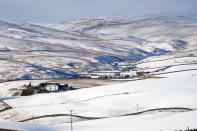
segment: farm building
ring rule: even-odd
[[[46,90],[52,92],[56,92],[60,89],[59,88],[58,84],[54,83],[50,83],[46,84],[47,85],[43,88]]]
[[[64,84],[54,83],[40,83],[39,86],[41,90],[41,91],[46,92],[46,91],[49,92],[57,92],[61,90],[68,91],[66,90],[71,90],[72,88],[73,87],[68,87],[68,84]]]

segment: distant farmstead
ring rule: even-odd
[[[41,90],[41,91],[46,92],[57,92],[61,90],[67,91],[68,90],[72,90],[72,87],[69,87],[68,84],[64,84],[54,83],[40,83],[39,86]]]

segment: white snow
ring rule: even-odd
[[[69,128],[62,127],[47,125],[34,124],[30,123],[24,123],[16,122],[4,121],[0,120],[0,128],[3,129],[17,130],[22,131],[45,131],[43,130],[52,131],[57,131],[55,130],[61,131],[69,129]]]
[[[89,121],[81,122],[74,124],[74,130],[79,131],[93,131],[91,130],[98,131],[107,131],[109,130],[118,131],[122,130],[127,131],[156,131],[160,130],[164,131],[181,130],[185,130],[189,128],[192,129],[197,127],[196,121],[197,119],[197,111],[191,111],[193,112],[175,113],[165,113],[153,114],[134,116],[129,116],[113,118],[110,118],[98,120]]]
[[[45,27],[24,23],[5,21],[0,20],[0,81],[4,80],[26,78],[38,79],[55,78],[70,78],[73,74],[77,73],[85,74],[89,71],[95,71],[99,70],[109,72],[113,72],[118,70],[113,68],[112,64],[104,64],[101,62],[116,62],[111,59],[122,58],[120,64],[125,62],[130,68],[134,67],[137,72],[143,71],[145,75],[134,78],[130,78],[131,81],[123,83],[82,89],[66,92],[43,94],[39,94],[30,96],[10,97],[9,89],[18,88],[25,84],[29,84],[30,80],[22,81],[16,81],[0,83],[0,95],[1,104],[6,103],[12,108],[0,112],[0,128],[23,130],[70,130],[70,110],[73,110],[73,121],[74,130],[96,131],[109,130],[117,131],[122,130],[126,131],[135,130],[145,131],[172,130],[176,130],[190,128],[197,128],[197,81],[197,61],[196,52],[197,48],[196,44],[196,21],[191,20],[186,18],[178,19],[180,17],[154,16],[146,16],[142,17],[101,17],[58,24],[54,26]],[[167,110],[151,111],[137,115],[127,115],[133,113],[145,111],[163,108]],[[179,39],[186,43],[178,48],[174,46]],[[127,63],[127,59],[131,60],[139,58],[143,60]],[[43,81],[31,80],[31,84],[36,85]],[[98,117],[98,120],[88,120],[88,117],[93,118]],[[26,120],[33,117],[43,117],[31,120]],[[181,109],[168,109],[165,108],[180,108]],[[20,123],[16,121],[26,121]],[[149,79],[142,79],[147,77]]]

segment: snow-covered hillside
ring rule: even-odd
[[[0,66],[0,80],[27,79],[35,79],[58,78],[70,78],[77,77],[81,74],[85,74],[89,71],[94,71],[117,70],[118,68],[112,65],[113,62],[131,62],[140,60],[149,57],[167,54],[172,54],[176,51],[181,53],[183,51],[190,51],[191,49],[195,52],[196,48],[197,30],[197,21],[193,15],[189,17],[188,15],[167,16],[162,14],[156,14],[152,15],[143,15],[136,17],[132,16],[106,17],[101,17],[57,24],[49,27],[44,27],[26,23],[12,22],[4,20],[0,20],[0,60],[2,64]]]
[[[2,98],[11,108],[0,113],[0,118],[5,120],[26,122],[31,123],[57,125],[56,130],[69,128],[70,116],[70,110],[73,110],[73,120],[74,130],[119,130],[123,128],[126,130],[165,130],[186,129],[187,127],[196,128],[196,112],[197,94],[196,96],[197,89],[196,87],[197,71],[188,71],[186,72],[176,72],[176,77],[168,75],[170,76],[168,78],[152,79],[133,81],[120,84],[116,84],[91,88],[59,93],[41,94],[31,96],[19,97]],[[27,128],[24,123],[21,127]],[[177,121],[173,125],[171,121]],[[1,127],[10,128],[5,126]]]
[[[109,130],[118,131],[122,130],[127,131],[145,131],[149,130],[154,131],[163,130],[167,131],[191,128],[197,128],[197,54],[197,20],[195,15],[183,15],[169,16],[162,14],[149,14],[151,15],[131,16],[100,17],[68,22],[64,22],[54,25],[46,27],[25,23],[13,22],[5,20],[0,20],[0,83],[0,115],[0,129],[29,130],[70,130],[71,122],[72,118],[73,131],[102,131]],[[106,76],[108,81],[94,79],[90,79],[95,86],[89,88],[85,88],[64,92],[42,93],[29,96],[12,96],[11,90],[20,88],[25,84],[37,85],[43,82],[50,81],[64,81],[69,78],[78,78],[84,76],[84,78],[106,74],[111,77]],[[76,86],[75,81],[83,79],[71,79]],[[111,76],[118,73],[119,77]],[[76,84],[80,87],[80,83],[81,81]],[[59,80],[51,80],[55,78]]]

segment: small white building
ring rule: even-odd
[[[45,90],[51,92],[57,92],[59,89],[59,85],[56,83],[47,83],[44,87]]]

